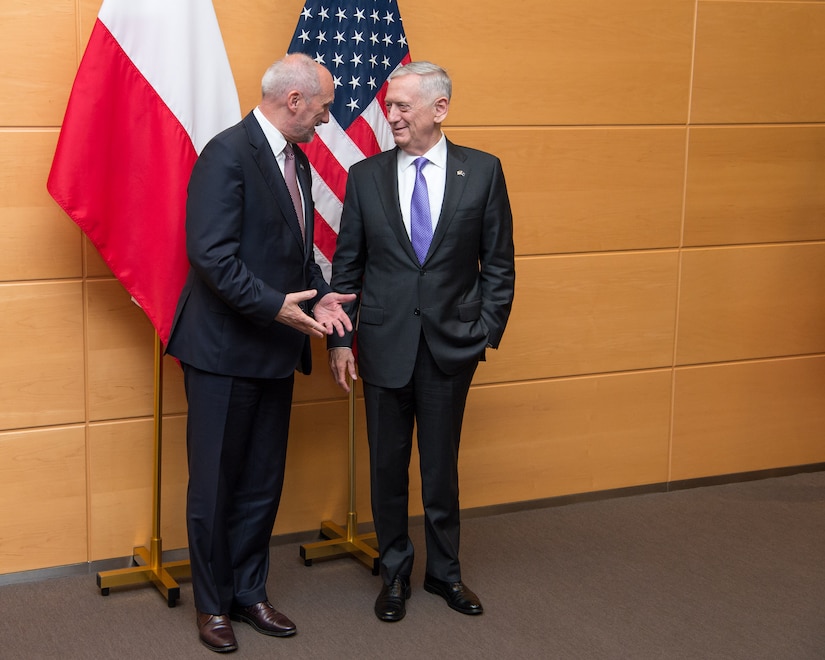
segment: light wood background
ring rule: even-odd
[[[825,2],[691,0],[525,0],[516,11],[498,0],[398,0],[413,56],[445,65],[456,85],[446,132],[454,141],[497,153],[504,163],[516,222],[517,290],[511,323],[500,349],[480,368],[468,402],[461,461],[462,506],[476,507],[592,491],[825,461]],[[73,78],[101,0],[0,0],[0,376],[0,574],[131,555],[133,546],[148,543],[151,529],[153,329],[75,226],[48,196],[45,183]],[[315,344],[316,374],[298,380],[285,492],[275,534],[312,530],[328,517],[344,524],[347,505],[347,404],[327,374],[323,344]],[[258,103],[260,74],[286,49],[302,6],[301,0],[214,0],[244,111]],[[185,399],[178,367],[165,361],[163,535],[165,549],[185,546]],[[359,406],[359,519],[370,520],[363,418]],[[417,469],[413,468],[412,514],[420,513]]]

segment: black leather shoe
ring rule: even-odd
[[[216,652],[222,653],[235,651],[238,647],[229,617],[226,615],[212,615],[197,611],[196,619],[199,632],[199,639],[209,649]]]
[[[286,637],[294,635],[297,631],[295,624],[285,615],[279,612],[266,600],[246,607],[233,606],[230,612],[230,616],[233,620],[247,622],[257,631],[263,634],[278,637]]]
[[[401,620],[405,615],[406,611],[405,606],[405,602],[411,595],[411,590],[408,578],[396,576],[389,585],[384,584],[376,600],[374,608],[375,614],[380,620],[392,622]]]
[[[473,615],[483,614],[483,607],[475,593],[474,593],[460,581],[456,582],[446,582],[435,578],[425,574],[424,589],[429,592],[443,597],[449,606],[453,609],[464,614]]]

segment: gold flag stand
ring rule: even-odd
[[[376,535],[372,533],[361,535],[357,534],[357,518],[355,498],[355,382],[350,381],[349,404],[349,507],[345,529],[331,521],[325,521],[321,523],[320,535],[327,540],[301,545],[300,554],[306,566],[311,566],[313,559],[332,559],[346,556],[350,556],[358,559],[372,570],[373,575],[379,575],[379,567]]]
[[[97,573],[97,584],[103,596],[109,596],[110,587],[115,587],[152,582],[167,600],[168,606],[174,608],[180,596],[180,590],[175,578],[186,578],[190,576],[190,564],[188,559],[162,564],[162,544],[160,527],[161,513],[162,412],[162,346],[159,336],[155,332],[154,371],[154,467],[153,507],[154,517],[150,548],[134,547],[133,567],[102,572]]]

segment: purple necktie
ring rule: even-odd
[[[304,219],[300,192],[298,187],[294,151],[291,144],[288,141],[283,151],[285,155],[284,172],[284,176],[298,219],[302,235],[305,239],[305,234]]]
[[[422,171],[424,166],[430,161],[424,157],[419,157],[414,162],[416,169],[415,183],[412,193],[410,215],[410,225],[411,241],[419,263],[423,264],[429,248],[433,232],[427,183]]]

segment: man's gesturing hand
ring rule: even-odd
[[[275,318],[275,320],[311,336],[322,337],[328,334],[323,325],[304,312],[300,305],[300,303],[313,298],[317,295],[317,291],[313,289],[298,292],[288,293],[281,308]]]
[[[313,312],[316,318],[306,314],[300,306],[302,302],[312,299],[317,295],[317,290],[313,289],[298,292],[288,293],[281,308],[276,316],[275,320],[311,336],[320,337],[331,334],[335,329],[341,337],[345,331],[352,331],[352,325],[349,318],[340,305],[355,299],[355,294],[344,294],[330,293],[322,297],[320,301],[315,305]]]
[[[356,294],[341,294],[333,292],[322,297],[318,302],[313,309],[313,314],[315,318],[324,328],[326,334],[332,334],[333,329],[337,332],[338,336],[343,337],[345,332],[352,332],[352,324],[350,318],[342,308],[342,304],[355,300]]]

